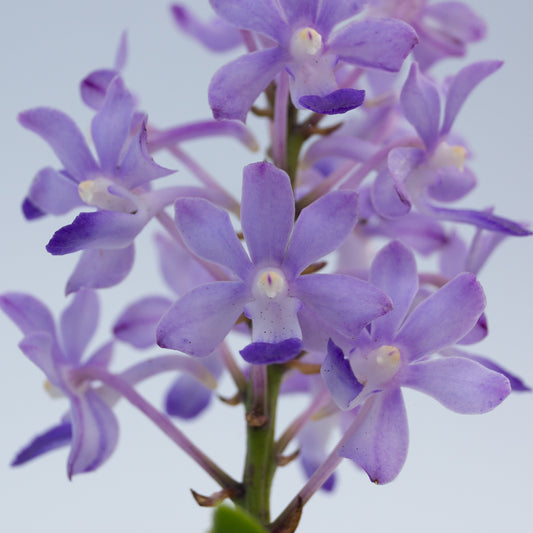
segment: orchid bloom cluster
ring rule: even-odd
[[[483,19],[462,2],[411,0],[209,0],[214,12],[212,21],[202,20],[185,4],[171,6],[176,27],[215,54],[239,48],[240,55],[214,72],[207,92],[213,118],[163,129],[153,125],[124,78],[128,46],[123,36],[113,67],[90,72],[80,85],[82,99],[93,113],[89,142],[74,121],[61,111],[40,106],[20,113],[19,124],[42,138],[57,156],[57,162],[38,171],[21,206],[25,219],[34,221],[46,216],[72,216],[70,223],[58,228],[45,248],[51,255],[79,254],[78,263],[66,283],[67,304],[56,326],[52,312],[37,297],[16,291],[0,295],[0,307],[22,332],[21,351],[44,372],[49,393],[67,398],[66,415],[19,450],[12,465],[22,465],[58,448],[68,448],[68,477],[100,469],[114,452],[120,430],[114,407],[122,397],[132,403],[216,481],[222,490],[209,497],[194,493],[198,504],[212,507],[229,498],[244,525],[238,531],[295,532],[302,509],[317,490],[333,491],[337,466],[345,458],[357,464],[375,484],[390,483],[400,474],[408,452],[408,428],[402,388],[424,392],[457,414],[481,414],[496,408],[510,393],[530,390],[521,379],[497,362],[468,350],[488,335],[485,294],[476,276],[502,239],[531,235],[527,225],[486,208],[463,208],[478,179],[469,167],[470,149],[453,126],[471,92],[501,67],[501,61],[487,60],[459,67],[453,76],[440,80],[433,67],[442,60],[459,58],[486,33]],[[136,237],[156,226],[155,245],[168,294],[147,294],[119,309],[105,344],[88,357],[84,355],[98,324],[99,292],[124,282],[134,265]],[[196,419],[217,400],[245,408],[247,451],[242,476],[228,474],[179,429],[179,419]],[[253,151],[259,146],[245,122],[251,113],[263,120],[271,138],[263,154],[242,169],[242,194],[238,201],[227,190],[224,175],[211,176],[187,151],[187,140],[229,136]],[[279,517],[270,516],[270,489],[276,470],[295,461],[308,479]],[[309,406],[282,432],[275,426],[278,396],[293,394],[308,398]],[[173,374],[172,386],[161,393],[162,411],[137,392],[136,385],[165,371]],[[161,349],[159,354],[117,371],[111,354],[116,343],[134,350]],[[175,157],[177,173],[153,161],[161,150]],[[222,380],[230,381],[236,393],[230,399],[217,392]],[[459,229],[471,227],[473,236],[466,241]],[[187,185],[180,176],[190,174],[198,185]],[[341,435],[334,446],[328,446],[328,435]]]

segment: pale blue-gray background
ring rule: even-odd
[[[229,56],[215,57],[177,33],[170,18],[166,0],[3,1],[0,27],[0,87],[1,220],[0,291],[23,290],[34,293],[58,313],[64,305],[63,285],[75,262],[75,257],[51,257],[43,250],[49,236],[65,220],[51,219],[30,224],[23,221],[19,206],[34,173],[44,165],[58,166],[55,157],[45,143],[16,124],[16,112],[38,105],[57,107],[71,115],[86,133],[91,115],[79,101],[77,82],[90,70],[111,65],[121,31],[129,30],[130,54],[125,77],[155,124],[165,126],[209,117],[205,88],[213,72]],[[0,427],[0,530],[16,533],[47,532],[202,532],[208,529],[209,511],[198,508],[188,493],[189,487],[206,494],[218,487],[129,405],[120,404],[121,439],[114,457],[98,472],[68,481],[65,474],[66,450],[53,453],[18,470],[7,467],[16,450],[32,436],[57,421],[66,406],[61,400],[51,401],[42,389],[43,377],[18,351],[19,331],[6,319],[0,316]],[[457,416],[426,397],[415,393],[407,395],[411,440],[408,460],[399,478],[387,487],[375,487],[350,464],[343,464],[337,493],[315,497],[303,512],[302,533],[383,531],[436,532],[528,532],[533,530],[533,396],[515,394],[494,412],[481,417]],[[523,221],[532,220],[531,157],[533,150],[531,87],[532,10],[524,0],[504,2],[476,0],[469,3],[489,21],[489,39],[471,48],[470,59],[504,59],[507,64],[476,91],[458,118],[457,129],[467,138],[477,157],[472,164],[480,180],[479,190],[471,195],[467,204],[479,208],[496,205],[498,213]],[[480,276],[487,293],[491,335],[476,350],[494,357],[533,384],[532,315],[531,311],[533,251],[531,238],[506,241]],[[187,433],[235,476],[240,475],[243,432],[240,409],[222,406],[194,424],[181,424]],[[142,258],[126,284],[105,293],[105,319],[111,320],[134,295],[160,289],[150,238],[153,228],[144,233]],[[194,142],[190,149],[238,195],[241,166],[256,159],[231,141],[222,141],[221,148]],[[303,479],[294,466],[280,472],[275,487],[274,512],[279,511],[301,486]],[[157,388],[168,383],[166,378],[142,389],[157,400]],[[122,352],[120,364],[138,360],[139,354]],[[303,406],[286,404],[285,422]],[[200,13],[208,13],[207,2],[188,2]],[[448,62],[443,69],[450,73],[464,63]],[[106,340],[108,327],[104,321],[99,339]]]

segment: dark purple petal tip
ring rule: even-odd
[[[250,363],[256,364],[285,363],[298,355],[302,348],[302,343],[301,339],[295,338],[291,338],[277,343],[254,342],[244,348],[240,353],[245,360]]]
[[[335,91],[325,96],[311,95],[305,95],[300,98],[299,103],[305,108],[317,113],[330,115],[335,114],[341,114],[356,108],[363,104],[365,96],[365,91],[348,88],[343,88]]]
[[[72,428],[70,423],[64,423],[50,429],[34,438],[31,442],[18,453],[12,462],[10,466],[19,466],[41,455],[70,443],[72,436]]]

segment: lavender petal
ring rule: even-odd
[[[172,384],[165,396],[165,410],[167,414],[184,419],[190,419],[194,418],[200,414],[207,408],[211,401],[213,392],[191,376],[187,375],[182,375]]]
[[[299,104],[303,107],[317,113],[330,115],[337,114],[341,114],[356,108],[363,104],[365,96],[365,91],[348,88],[342,88],[323,96],[315,95],[305,95],[299,98]]]
[[[12,461],[11,466],[19,466],[23,464],[55,449],[68,445],[71,441],[72,433],[71,424],[69,422],[60,424],[49,429],[43,433],[37,436],[27,445],[17,453],[16,457]]]

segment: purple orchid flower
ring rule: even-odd
[[[96,470],[115,450],[118,437],[118,423],[109,405],[92,386],[73,377],[76,370],[89,367],[107,368],[112,354],[112,343],[107,343],[82,363],[83,354],[96,329],[98,317],[98,301],[95,292],[84,290],[78,292],[61,316],[58,335],[51,313],[44,304],[30,295],[19,293],[7,293],[0,296],[0,307],[22,331],[24,337],[19,346],[24,354],[45,373],[48,380],[47,387],[52,394],[64,395],[70,401],[70,412],[60,423],[37,437],[16,456],[13,465],[19,465],[58,447],[70,444],[70,452],[67,463],[67,470],[69,478],[75,474]]]
[[[246,166],[244,172],[241,215],[243,235],[250,253],[248,257],[233,228],[227,213],[205,200],[196,198],[181,199],[176,202],[176,224],[187,246],[199,257],[223,266],[235,275],[235,280],[208,283],[194,289],[180,298],[160,321],[157,334],[158,345],[201,357],[207,356],[220,344],[243,312],[252,321],[252,343],[240,352],[247,362],[262,364],[286,361],[295,357],[304,347],[298,314],[302,308],[318,316],[331,327],[354,339],[366,324],[390,310],[390,302],[384,294],[369,284],[348,276],[328,274],[301,274],[306,267],[336,249],[356,224],[357,196],[354,191],[337,191],[326,195],[303,210],[294,224],[294,198],[288,174],[268,163],[258,163]]]
[[[325,114],[343,113],[361,105],[364,99],[364,91],[339,87],[335,78],[335,70],[339,62],[389,71],[398,71],[407,55],[417,42],[416,34],[411,27],[402,21],[394,19],[368,19],[350,22],[339,29],[334,28],[339,24],[346,21],[361,10],[360,2],[339,2],[335,0],[279,0],[210,0],[212,7],[221,18],[238,28],[253,31],[272,40],[274,46],[247,54],[222,67],[214,76],[209,87],[209,101],[215,117],[237,119],[244,122],[248,111],[258,96],[284,68],[289,73],[291,99],[297,109],[306,109]]]
[[[500,61],[483,61],[464,67],[451,81],[447,94],[443,122],[440,126],[440,97],[435,85],[418,72],[417,63],[413,64],[401,94],[401,104],[405,117],[415,128],[425,148],[398,147],[388,153],[388,166],[378,173],[372,189],[372,201],[377,212],[383,217],[395,219],[409,213],[413,205],[421,212],[438,219],[465,223],[489,230],[517,236],[525,236],[531,233],[521,225],[486,211],[452,209],[435,204],[457,201],[473,189],[476,183],[473,173],[465,166],[467,151],[462,145],[449,144],[451,137],[450,132],[456,117],[469,94],[479,83],[502,65]]]
[[[481,287],[472,274],[463,272],[429,297],[413,308],[413,302],[418,291],[418,277],[413,253],[398,241],[393,241],[376,256],[370,271],[370,281],[391,295],[394,307],[391,313],[374,321],[369,331],[365,329],[346,360],[341,349],[331,342],[321,372],[328,388],[338,407],[343,410],[357,410],[366,402],[372,402],[366,417],[357,432],[349,438],[340,452],[342,456],[352,459],[366,471],[372,481],[382,484],[392,481],[399,473],[406,459],[408,444],[407,420],[401,388],[408,387],[428,394],[453,411],[466,414],[480,414],[491,410],[501,403],[511,391],[509,381],[505,376],[470,359],[459,357],[435,357],[436,353],[454,345],[473,328],[485,308],[485,298]]]
[[[416,31],[420,41],[412,53],[424,72],[436,62],[447,57],[460,57],[465,56],[468,44],[482,40],[486,33],[486,26],[483,20],[468,6],[461,2],[452,1],[430,4],[429,0],[371,0],[369,9],[369,13],[373,16],[392,17],[403,20],[412,26]]]

